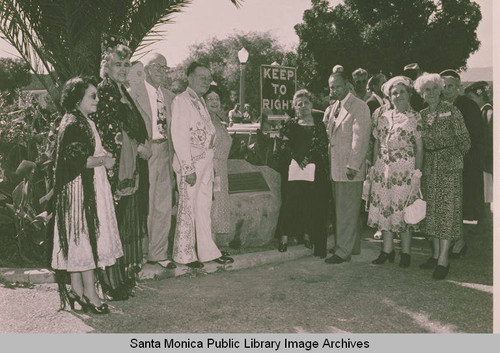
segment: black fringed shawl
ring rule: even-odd
[[[122,129],[133,139],[139,144],[145,143],[148,137],[146,127],[140,113],[125,88],[121,86],[123,92],[128,102],[124,101],[118,84],[107,76],[98,85],[98,100],[97,113],[92,116],[101,137],[104,148],[114,156],[117,161],[112,170],[108,170],[108,175],[113,192],[117,188],[118,182],[118,172],[120,160],[120,145],[116,140],[116,136]]]
[[[98,221],[94,183],[94,169],[86,167],[88,157],[93,155],[95,148],[95,140],[90,126],[86,118],[78,111],[65,114],[61,122],[58,135],[56,155],[54,192],[55,200],[55,210],[58,216],[57,224],[61,248],[66,258],[68,254],[67,226],[72,227],[81,226],[74,223],[77,219],[66,219],[67,211],[71,206],[73,196],[71,190],[67,187],[69,183],[81,175],[83,191],[83,201],[82,214],[75,217],[80,220],[86,220],[89,237],[95,264],[98,266],[97,237]]]

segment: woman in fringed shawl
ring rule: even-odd
[[[151,156],[150,148],[146,145],[147,133],[145,124],[140,114],[124,86],[130,67],[131,50],[125,45],[112,43],[105,48],[101,69],[101,75],[103,79],[98,86],[98,94],[99,100],[96,116],[97,127],[103,138],[103,143],[106,149],[116,158],[117,162],[113,169],[107,170],[116,203],[116,213],[121,241],[123,246],[124,258],[119,260],[118,264],[108,268],[102,273],[101,283],[105,294],[110,300],[123,300],[134,295],[135,279],[143,260],[142,242],[147,233],[148,195],[149,186],[147,159]]]
[[[114,265],[116,260],[123,255],[113,203],[113,199],[105,168],[112,168],[115,160],[103,147],[93,121],[89,119],[89,115],[97,110],[97,89],[89,80],[77,77],[69,80],[63,88],[61,102],[66,111],[59,128],[56,156],[54,193],[55,221],[50,228],[53,235],[53,246],[51,250],[51,267],[55,269],[61,298],[61,308],[68,301],[73,310],[90,310],[95,313],[103,314],[109,312],[107,305],[101,302],[95,287],[95,268]],[[66,272],[70,274],[72,289],[68,292],[66,288]]]

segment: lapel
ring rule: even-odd
[[[139,85],[135,85],[131,90],[131,94],[133,98],[137,103],[138,109],[139,109],[148,130],[148,134],[151,138],[152,134],[152,112],[147,90],[145,84],[145,80],[144,83]]]
[[[335,126],[333,131],[335,132],[341,124],[346,118],[349,114],[349,110],[352,103],[352,94],[348,92],[348,97],[344,106],[342,106],[340,110],[339,115],[335,122]]]
[[[171,121],[172,119],[171,106],[173,99],[175,96],[172,92],[168,90],[163,87],[161,87],[161,91],[162,91],[165,108],[165,116],[167,121],[168,131],[170,131]]]
[[[336,101],[331,107],[331,108],[328,121],[327,131],[328,133],[332,133],[334,132],[333,127],[334,129],[335,119],[335,112],[337,108],[338,104],[340,104],[340,101]]]

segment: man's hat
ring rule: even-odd
[[[479,96],[489,89],[489,84],[485,81],[479,81],[471,84],[467,87],[465,88],[464,92],[466,93],[470,92],[474,93]]]
[[[446,69],[440,73],[440,76],[444,78],[445,77],[452,77],[458,79],[460,82],[460,76],[458,72],[454,70],[450,69]]]
[[[332,69],[332,73],[335,74],[340,73],[344,73],[344,67],[341,65],[335,65]]]
[[[359,68],[352,72],[352,74],[353,77],[359,75],[363,75],[367,76],[368,74],[368,73],[365,69],[361,68]]]
[[[418,64],[419,63],[412,63],[410,64],[409,64],[404,67],[404,71],[411,70],[420,70],[420,68]]]

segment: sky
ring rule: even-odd
[[[175,66],[184,60],[188,55],[190,46],[198,43],[202,43],[208,39],[215,37],[222,39],[235,32],[262,31],[270,31],[285,48],[293,48],[298,45],[299,39],[294,30],[294,25],[301,22],[304,10],[310,7],[310,0],[244,0],[240,8],[235,7],[229,0],[193,0],[191,4],[181,13],[173,15],[174,22],[161,28],[166,30],[164,39],[160,41],[150,48],[163,54],[167,59],[169,66]],[[474,0],[480,5],[483,18],[478,27],[478,37],[482,43],[480,49],[468,59],[468,67],[487,67],[493,65],[493,7],[492,0]],[[16,51],[0,38],[0,57],[11,57],[16,56]],[[342,0],[329,0],[332,5],[339,4]]]

